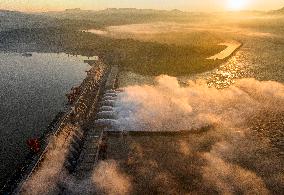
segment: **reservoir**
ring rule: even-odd
[[[32,53],[32,56],[26,56],[19,53],[0,53],[0,131],[0,180],[2,185],[7,175],[11,173],[16,167],[18,163],[22,161],[28,152],[26,141],[31,138],[40,137],[43,133],[48,125],[58,113],[66,108],[66,103],[65,93],[69,92],[72,87],[78,85],[82,82],[86,75],[85,71],[91,68],[89,65],[84,63],[84,57],[69,56],[66,54],[42,53]]]

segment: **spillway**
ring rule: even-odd
[[[109,66],[98,60],[92,67],[87,76],[80,86],[80,93],[61,119],[56,127],[54,127],[54,132],[50,139],[50,143],[45,148],[38,158],[22,173],[12,181],[8,182],[2,193],[11,194],[30,194],[33,189],[32,193],[36,193],[35,188],[39,194],[43,193],[47,193],[44,188],[39,186],[46,185],[50,187],[48,193],[53,194],[66,194],[67,190],[62,185],[56,178],[61,177],[63,173],[67,173],[79,179],[87,176],[100,157],[99,154],[100,144],[102,140],[105,128],[109,127],[115,123],[115,115],[113,108],[118,92],[115,90],[117,83],[118,66]],[[49,181],[44,184],[39,182]],[[38,182],[38,187],[33,183]],[[45,169],[49,170],[44,174]]]

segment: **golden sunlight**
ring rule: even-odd
[[[235,10],[235,11],[244,9],[247,5],[248,1],[247,3],[247,0],[228,0],[227,7],[229,10]]]

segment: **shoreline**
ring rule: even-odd
[[[86,77],[85,71],[91,68],[88,64],[84,63],[82,59],[87,59],[87,56],[69,56],[65,53],[55,53],[31,52],[32,56],[27,57],[18,52],[6,52],[0,51],[2,80],[1,87],[2,91],[0,96],[4,98],[1,107],[3,111],[1,114],[2,123],[1,134],[2,151],[1,156],[2,161],[0,179],[0,190],[15,171],[19,169],[25,162],[30,150],[27,144],[27,140],[37,138],[42,141],[41,137],[51,131],[49,127],[53,125],[53,121],[59,118],[60,113],[66,111],[66,102],[65,93],[69,92],[70,88],[81,84]],[[45,144],[43,140],[40,144],[43,148]]]
[[[71,105],[64,111],[59,112],[48,125],[45,131],[40,138],[42,146],[40,153],[36,154],[29,153],[25,158],[25,162],[19,165],[20,168],[11,173],[10,177],[7,178],[7,182],[1,187],[0,192],[3,193],[11,193],[18,189],[26,179],[30,177],[38,168],[40,166],[50,147],[52,139],[63,133],[64,129],[66,125],[74,123],[80,125],[83,129],[86,128],[88,119],[88,113],[92,112],[93,106],[94,106],[93,102],[96,101],[97,97],[101,92],[102,83],[105,82],[106,76],[109,70],[108,66],[104,64],[99,61],[90,63],[91,68],[86,76],[80,84],[81,92],[77,97],[75,102]],[[82,106],[85,104],[92,104],[85,108]],[[75,115],[71,114],[75,111]]]
[[[212,60],[224,60],[234,54],[234,52],[236,52],[243,44],[241,42],[233,40],[230,41],[218,44],[219,45],[227,46],[227,48],[216,54],[210,57],[209,57],[205,59]]]

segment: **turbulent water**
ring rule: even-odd
[[[230,59],[215,70],[188,77],[187,79],[182,79],[166,76],[157,77],[155,82],[157,86],[141,85],[129,86],[125,88],[125,92],[120,95],[121,102],[118,105],[117,111],[121,116],[126,125],[132,124],[131,121],[134,112],[139,117],[143,118],[143,113],[148,111],[142,108],[149,107],[149,112],[153,111],[152,114],[148,113],[144,122],[150,123],[153,116],[167,115],[165,113],[173,114],[173,108],[181,109],[185,112],[193,112],[195,108],[190,105],[196,103],[195,107],[202,110],[203,114],[210,114],[210,108],[216,104],[219,111],[224,113],[232,107],[236,108],[241,105],[234,102],[226,102],[224,108],[218,96],[222,97],[226,101],[234,99],[244,104],[244,108],[238,107],[241,112],[248,113],[248,108],[255,109],[249,105],[245,105],[247,98],[255,98],[255,103],[259,103],[258,107],[262,106],[264,100],[272,104],[277,99],[274,94],[282,100],[284,95],[283,93],[284,73],[284,43],[282,43],[280,38],[254,37],[244,38],[246,37],[239,37],[243,43],[242,48],[238,51]],[[155,110],[160,105],[166,106],[170,106],[163,111]],[[186,87],[180,86],[179,79],[186,83],[190,85]],[[188,124],[193,122],[192,117],[185,126],[193,126]],[[280,109],[284,107],[280,102],[277,106]],[[139,124],[140,119],[137,117],[135,124]],[[172,129],[168,125],[164,125],[166,129]],[[271,104],[271,111],[276,111]],[[183,118],[182,114],[175,115]],[[174,118],[173,116],[168,118]],[[135,127],[130,128],[135,129]]]
[[[106,194],[131,194],[137,192],[149,193],[148,189],[152,189],[162,194],[177,194],[181,193],[206,194],[282,194],[284,185],[283,178],[284,163],[283,159],[284,149],[284,84],[284,63],[283,44],[273,39],[259,38],[242,39],[244,46],[225,63],[215,70],[192,77],[185,85],[180,83],[178,78],[162,75],[156,78],[154,84],[148,84],[130,85],[123,88],[116,98],[109,97],[104,99],[104,108],[108,112],[100,112],[99,117],[113,119],[101,119],[96,122],[108,124],[118,131],[175,131],[182,130],[189,131],[189,137],[160,139],[153,137],[132,138],[121,141],[117,136],[109,142],[109,159],[98,164],[89,177],[79,180],[64,172],[62,156],[54,155],[46,163],[56,164],[52,169],[48,166],[39,171],[37,176],[27,183],[27,189],[32,189],[34,193],[43,192],[52,192],[58,182],[71,192],[87,194],[92,194],[96,191]],[[39,185],[37,180],[43,180],[50,176],[48,172],[53,174],[51,184],[44,182]],[[64,155],[64,149],[59,147],[54,149]],[[115,156],[115,160],[111,159],[111,155]],[[126,155],[124,150],[130,151]],[[117,145],[113,144],[122,141]]]
[[[28,183],[35,192],[42,191],[47,192],[52,190],[59,182],[71,191],[87,194],[92,194],[93,190],[100,190],[107,194],[131,194],[133,189],[144,190],[143,186],[149,186],[161,193],[168,194],[177,194],[185,190],[185,193],[202,194],[279,194],[283,192],[284,148],[284,62],[284,47],[280,38],[264,37],[239,37],[243,44],[242,48],[216,70],[192,76],[182,86],[178,78],[162,75],[155,79],[155,85],[143,84],[126,86],[118,95],[118,99],[105,99],[105,107],[116,106],[111,112],[100,112],[99,117],[114,118],[113,120],[98,120],[98,122],[110,122],[114,129],[124,131],[173,131],[184,130],[192,132],[188,137],[177,140],[173,143],[153,138],[146,138],[142,141],[133,142],[129,147],[133,156],[128,156],[126,170],[121,160],[108,160],[99,163],[89,178],[85,178],[81,181],[64,172],[62,156],[55,155],[48,160],[52,163],[59,162],[52,172],[57,177],[50,183],[44,183],[38,184],[38,180],[46,177],[51,170],[49,166],[43,168],[36,179]],[[131,174],[131,170],[137,171],[138,179]],[[187,191],[179,186],[186,187],[191,191]],[[60,152],[66,149],[55,148]],[[158,154],[166,152],[157,159]],[[154,174],[154,178],[148,179]]]
[[[216,193],[225,194],[233,194],[237,193],[252,194],[256,193],[265,194],[278,194],[284,191],[283,173],[284,167],[284,67],[284,45],[280,40],[272,38],[243,38],[243,47],[231,58],[216,70],[194,76],[192,80],[187,80],[185,86],[180,84],[178,78],[163,75],[156,78],[155,85],[136,85],[125,87],[123,92],[119,96],[116,106],[117,117],[116,128],[122,131],[175,131],[184,130],[192,132],[187,141],[183,142],[182,149],[177,152],[190,151],[180,157],[189,160],[192,164],[184,164],[191,167],[185,177],[191,177],[203,184],[198,188],[191,183],[187,184],[198,194]],[[165,188],[169,185],[175,187],[176,181],[171,179],[178,177],[179,168],[175,171],[169,170],[162,166],[163,163],[168,163],[175,168],[181,166],[172,162],[167,162],[168,157],[160,161],[155,161],[155,157],[149,158],[157,163],[158,169],[154,175],[165,174],[162,178],[148,183],[142,182],[138,184],[128,180],[129,191],[137,185],[146,185],[155,186],[156,181],[161,189]],[[170,144],[162,142],[158,147],[161,151],[166,147],[171,148]],[[121,176],[122,180],[130,177],[122,171]],[[194,163],[194,159],[202,160],[206,163]],[[171,188],[174,194],[180,192],[180,187],[175,190]],[[141,167],[150,169],[151,165],[145,165]],[[142,150],[141,155],[145,154],[147,150]],[[164,181],[170,182],[166,186]],[[168,194],[169,191],[160,191]]]
[[[0,163],[0,184],[4,183],[4,177],[12,171],[16,167],[18,163],[22,161],[27,152],[26,140],[33,137],[37,137],[41,136],[47,126],[52,120],[58,112],[63,110],[66,103],[65,93],[69,91],[72,86],[80,84],[85,77],[85,70],[89,69],[88,65],[83,63],[83,57],[69,57],[64,54],[47,54],[33,53],[33,57],[24,57],[20,54],[16,53],[0,53],[0,125]]]

